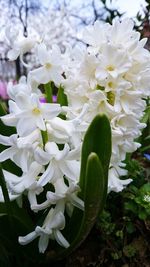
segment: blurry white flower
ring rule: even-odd
[[[59,86],[63,78],[62,74],[63,74],[62,62],[61,57],[61,53],[58,46],[53,46],[51,50],[47,50],[46,46],[42,43],[40,44],[39,44],[37,49],[38,51],[38,57],[39,61],[42,66],[30,72],[30,74],[34,80],[40,84],[41,83],[45,84],[51,81],[52,81],[58,86]]]
[[[9,60],[16,60],[18,57],[19,55],[21,58],[22,61],[23,59],[23,55],[28,52],[34,47],[38,40],[37,40],[31,36],[25,37],[17,31],[15,32],[16,31],[11,32],[9,27],[7,27],[5,32],[7,40],[10,44],[12,47],[12,49],[8,51],[8,53],[7,55]]]
[[[131,66],[130,58],[125,54],[123,50],[116,49],[116,47],[110,44],[107,44],[102,48],[101,53],[98,57],[99,61],[99,64],[97,68],[96,67],[96,72],[95,74],[97,79],[101,81],[102,79],[102,81],[111,76],[112,78],[116,78],[120,75],[122,75],[128,71]]]

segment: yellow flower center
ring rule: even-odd
[[[50,69],[52,65],[50,63],[46,63],[45,65],[46,69]]]
[[[32,111],[33,114],[35,115],[39,115],[41,112],[39,108],[34,108]]]
[[[108,82],[108,87],[113,88],[114,87],[114,83],[112,82]]]
[[[112,65],[108,65],[106,68],[107,71],[114,71],[115,67]]]

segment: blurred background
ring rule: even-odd
[[[10,62],[7,57],[7,54],[11,47],[6,37],[5,33],[6,31],[10,33],[16,31],[21,32],[23,36],[29,36],[42,37],[48,46],[54,44],[58,44],[63,52],[67,43],[68,44],[75,45],[80,42],[80,32],[85,25],[93,24],[97,20],[111,23],[114,18],[118,16],[121,20],[124,17],[129,17],[133,19],[136,30],[141,32],[142,37],[147,37],[148,39],[146,46],[149,50],[150,46],[150,0],[108,0],[86,0],[88,1],[80,0],[28,0],[0,0],[0,79],[0,94],[1,98],[6,99],[7,97],[6,91],[7,83],[10,79],[16,81],[21,75],[25,74],[25,69],[21,64],[19,59],[15,62]],[[31,63],[34,68],[35,60],[32,54],[26,54],[26,61]]]

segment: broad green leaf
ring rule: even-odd
[[[94,152],[89,155],[87,162],[86,170],[85,185],[85,189],[84,198],[85,208],[83,213],[80,209],[76,209],[77,212],[74,213],[72,217],[70,229],[69,233],[70,232],[72,232],[73,228],[74,227],[76,231],[75,236],[71,235],[71,241],[72,243],[69,249],[69,251],[73,249],[81,243],[86,237],[89,233],[94,223],[99,212],[103,207],[104,205],[103,199],[104,189],[105,180],[102,166],[100,161],[97,155]],[[82,219],[80,222],[79,219],[79,211],[80,213],[80,218],[82,215]],[[78,224],[77,222],[79,222],[79,226]]]
[[[109,121],[105,114],[101,114],[103,115],[98,115],[94,118],[87,131],[84,138],[82,149],[81,167],[80,180],[80,186],[82,189],[80,195],[81,198],[83,198],[85,182],[85,175],[87,160],[88,157],[91,152],[95,152],[98,156],[102,164],[103,170],[104,170],[105,184],[105,190],[107,193],[108,172],[111,154],[111,129]]]

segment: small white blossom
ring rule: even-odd
[[[17,127],[17,131],[21,137],[29,134],[34,130],[37,128],[44,131],[46,130],[45,121],[46,120],[51,119],[58,115],[61,111],[60,105],[58,104],[40,103],[40,100],[38,95],[34,93],[30,96],[22,92],[21,93],[17,95],[16,100],[15,102],[11,100],[9,102],[10,114],[6,115],[1,118],[4,123],[10,125],[15,124],[13,125]]]
[[[53,182],[62,177],[65,175],[69,180],[74,181],[78,181],[79,175],[80,165],[79,161],[75,160],[73,156],[73,151],[70,151],[69,145],[65,144],[63,150],[59,150],[58,146],[53,142],[48,142],[45,146],[45,153],[39,146],[35,151],[35,158],[38,163],[43,165],[47,165],[48,163],[48,166],[46,170],[40,178],[38,182],[39,186],[44,186],[49,182]],[[76,150],[75,153],[76,155]]]
[[[148,203],[150,203],[150,195],[144,195],[144,201]]]
[[[60,230],[63,230],[65,226],[65,218],[62,210],[57,207],[56,205],[55,209],[51,208],[51,209],[46,217],[42,227],[38,226],[34,229],[36,230],[23,237],[20,236],[19,239],[19,243],[23,245],[27,244],[34,240],[35,238],[40,237],[38,247],[39,245],[39,251],[40,253],[44,253],[47,248],[49,240],[49,238],[52,239],[56,239],[57,242],[62,246],[66,248],[70,247],[69,246],[69,244],[67,240],[62,235]]]
[[[30,74],[34,80],[40,84],[41,83],[45,84],[51,81],[52,81],[57,85],[59,86],[63,78],[62,74],[63,74],[62,64],[61,55],[59,48],[56,45],[52,47],[52,49],[48,51],[43,43],[42,43],[38,45],[38,57],[39,61],[42,66],[30,72]]]

